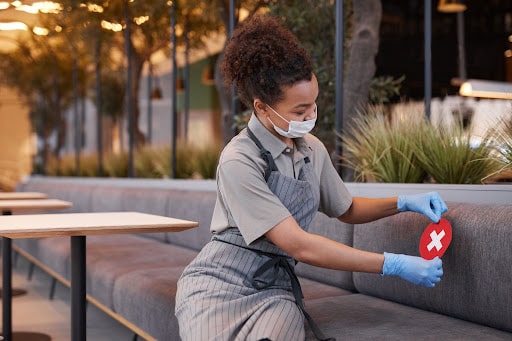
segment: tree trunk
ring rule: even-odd
[[[348,44],[348,58],[344,77],[343,124],[343,128],[346,129],[356,115],[357,111],[365,106],[367,102],[370,85],[376,70],[375,58],[378,52],[379,40],[379,30],[382,13],[382,6],[380,0],[367,0],[363,1],[353,1],[353,14],[354,18],[352,38]]]
[[[232,100],[232,95],[230,91],[223,86],[224,79],[222,77],[220,71],[220,64],[223,57],[223,51],[219,56],[215,68],[215,80],[217,91],[218,91],[221,110],[221,116],[222,122],[221,122],[223,142],[225,146],[231,139],[234,135],[233,125],[234,121],[233,119]]]
[[[146,138],[144,134],[141,130],[139,126],[139,119],[140,115],[139,100],[138,96],[140,87],[140,81],[143,67],[145,59],[133,48],[133,44],[131,44],[132,48],[131,54],[131,99],[130,103],[132,110],[134,141],[135,148],[137,149],[143,146],[146,142]],[[128,132],[130,125],[128,121]]]
[[[350,42],[348,44],[348,55],[343,83],[343,117],[342,122],[344,134],[349,134],[349,128],[357,114],[358,111],[366,106],[368,98],[369,89],[376,70],[375,57],[378,51],[379,41],[379,30],[382,13],[382,6],[380,0],[366,0],[364,1],[353,1],[353,31]],[[354,177],[353,170],[343,167],[341,171],[341,175],[344,181],[353,181]]]
[[[222,130],[224,145],[225,145],[235,136],[235,129],[233,128],[234,120],[234,114],[238,114],[240,112],[236,112],[240,107],[239,101],[235,104],[236,108],[231,108],[235,105],[233,105],[231,89],[227,89],[223,85],[223,80],[220,74],[220,64],[223,56],[223,51],[217,59],[217,63],[215,69],[215,80],[221,107]],[[227,32],[229,35],[230,19],[230,1],[226,0],[217,0],[220,9],[221,17]],[[268,6],[268,0],[260,0],[258,1],[249,1],[249,7],[250,7],[247,19],[258,13],[260,9]],[[234,22],[235,30],[239,20],[240,8],[244,7],[240,1],[235,3],[235,11]],[[224,46],[224,51],[226,46]]]

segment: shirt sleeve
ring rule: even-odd
[[[283,205],[277,196],[270,190],[261,173],[256,168],[241,160],[229,160],[219,165],[217,176],[217,180],[221,197],[224,203],[228,216],[239,230],[245,241],[248,245],[263,235],[279,223],[291,215],[287,208]]]
[[[320,185],[320,203],[319,210],[330,217],[339,217],[349,209],[352,203],[352,196],[345,185],[341,177],[335,168],[327,150],[322,146],[319,151],[321,155],[319,159],[320,164],[319,167],[321,170],[319,177]]]

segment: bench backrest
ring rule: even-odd
[[[445,216],[451,222],[453,233],[452,243],[442,258],[444,274],[440,283],[434,288],[425,288],[416,286],[397,278],[355,273],[353,275],[355,287],[359,292],[490,326],[512,332],[512,205],[495,205],[460,203],[448,202],[449,210]],[[419,256],[419,241],[423,231],[429,223],[428,219],[416,213],[406,213],[354,227],[354,247],[369,251],[401,253]]]

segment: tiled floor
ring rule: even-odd
[[[22,257],[18,257],[16,265],[13,269],[13,288],[22,288],[27,290],[27,295],[13,297],[13,332],[36,332],[50,335],[52,341],[67,341],[71,340],[70,321],[70,289],[58,282],[53,300],[48,299],[51,283],[50,276],[41,270],[36,268],[29,282],[28,278],[28,262]],[[131,331],[91,304],[88,304],[87,313],[87,340],[98,341],[104,341],[133,340],[134,335]],[[13,341],[19,341],[15,336]]]

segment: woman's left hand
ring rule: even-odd
[[[448,210],[447,206],[443,200],[437,192],[429,192],[425,193],[410,195],[402,195],[398,196],[397,205],[397,209],[402,212],[406,211],[410,211],[423,214],[433,221],[433,222],[438,223],[442,215]]]

